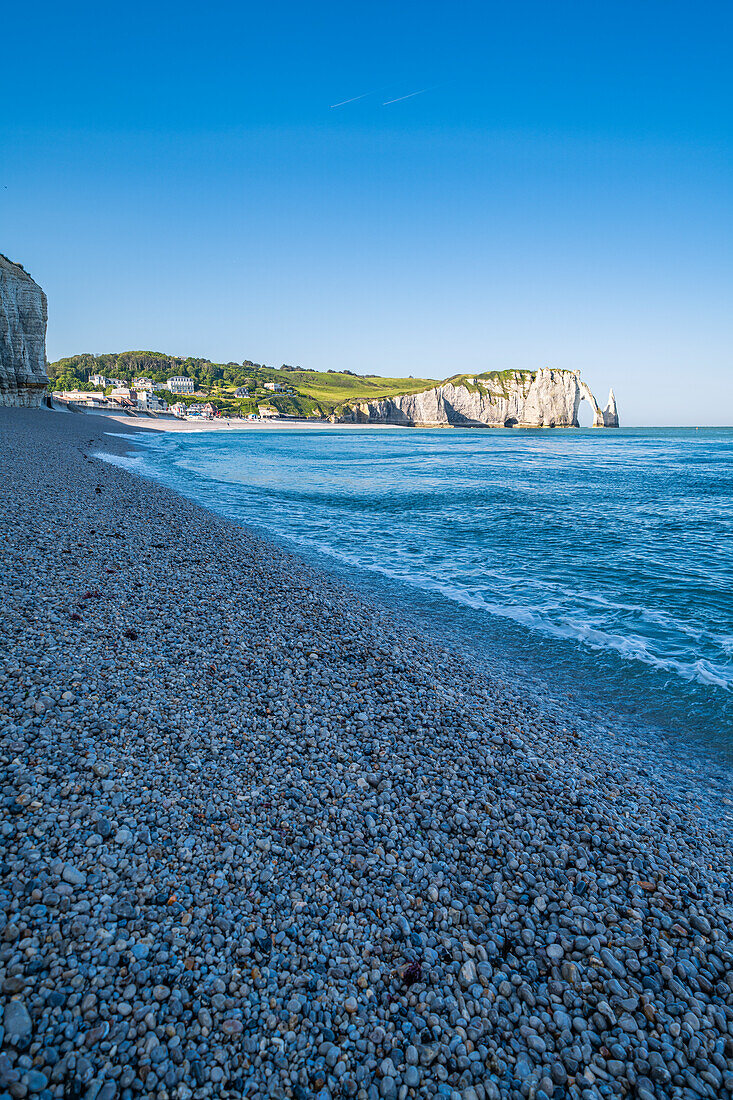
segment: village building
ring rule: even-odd
[[[107,407],[107,401],[105,397],[96,391],[92,391],[73,390],[71,391],[53,391],[53,397],[59,400],[93,407]]]
[[[166,387],[171,393],[178,394],[193,394],[195,387],[194,380],[188,377],[182,376],[175,376],[167,380]]]

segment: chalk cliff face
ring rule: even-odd
[[[0,255],[0,406],[38,406],[45,398],[47,384],[45,343],[47,319],[47,303],[45,294],[21,266]]]
[[[426,391],[373,401],[347,404],[338,412],[337,419],[348,422],[377,422],[407,425],[517,427],[565,427],[578,426],[578,411],[582,401],[587,399],[593,411],[593,427],[618,427],[618,417],[612,390],[607,408],[601,409],[589,388],[574,371],[543,369],[536,371],[514,371],[489,374],[475,378],[447,382]]]

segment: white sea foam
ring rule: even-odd
[[[733,539],[733,432],[722,441],[724,464],[716,479],[705,475],[705,493],[730,479],[728,502],[702,497],[696,514],[694,481],[700,469],[679,459],[680,442],[668,433],[654,439],[600,433],[592,436],[452,432],[450,438],[431,432],[386,432],[378,437],[355,431],[339,438],[283,432],[247,437],[180,436],[147,442],[151,466],[170,484],[216,510],[348,566],[365,576],[372,573],[470,610],[475,629],[492,622],[527,638],[545,638],[587,655],[586,670],[592,670],[593,654],[605,654],[604,676],[615,658],[620,690],[633,690],[623,666],[662,674],[638,685],[640,709],[651,692],[665,693],[674,682],[698,685],[699,690],[728,694],[733,686],[733,614],[725,595],[733,582],[733,565],[720,526]],[[684,445],[697,448],[700,462],[708,461],[710,443],[697,436]],[[705,524],[713,524],[716,539],[707,538]],[[690,705],[703,706],[699,692]]]

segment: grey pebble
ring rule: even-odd
[[[3,645],[0,649],[3,878],[0,967],[4,1005],[0,1087],[14,1097],[201,1100],[212,1095],[478,1100],[622,1100],[676,1100],[733,1095],[733,896],[729,837],[671,798],[654,777],[629,764],[618,745],[575,730],[572,711],[546,713],[479,661],[451,652],[291,554],[94,454],[126,451],[130,445],[104,417],[0,409]]]

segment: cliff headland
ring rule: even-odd
[[[516,427],[578,427],[580,404],[587,402],[593,427],[618,427],[619,419],[613,390],[603,409],[577,371],[557,369],[490,371],[477,376],[455,375],[443,382],[428,379],[383,377],[331,371],[319,372],[284,365],[278,369],[254,362],[217,364],[208,360],[174,357],[155,352],[128,352],[106,355],[80,355],[49,364],[53,388],[72,392],[90,389],[111,393],[113,384],[134,388],[136,379],[165,398],[167,382],[172,375],[191,385],[179,398],[190,412],[209,405],[219,414],[227,417],[257,415],[265,406],[268,416],[324,420],[339,423],[373,423],[409,426]]]
[[[487,373],[476,377],[459,377],[420,392],[390,397],[375,401],[348,403],[336,413],[336,419],[421,426],[554,427],[579,427],[578,413],[582,401],[587,401],[592,410],[592,427],[619,427],[619,422],[613,390],[605,408],[601,408],[587,385],[575,371],[542,369],[535,372],[514,370]]]

